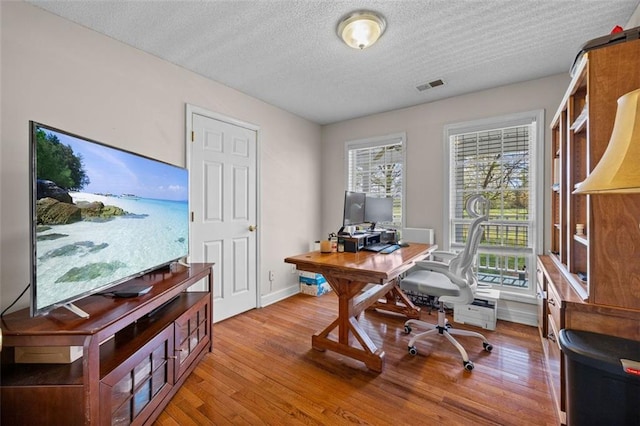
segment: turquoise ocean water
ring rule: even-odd
[[[120,207],[131,214],[102,222],[83,221],[67,225],[55,225],[46,231],[37,233],[36,254],[37,302],[39,309],[83,293],[95,291],[113,282],[178,258],[188,254],[188,202],[136,198],[124,198],[81,193],[70,193],[75,201],[101,201],[105,204]]]

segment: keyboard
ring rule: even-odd
[[[391,246],[390,244],[386,243],[373,243],[375,244],[370,244],[364,247],[363,249],[368,251],[379,252]]]
[[[401,246],[397,244],[392,244],[394,245],[389,245],[388,247],[381,250],[380,253],[387,254],[391,253],[400,248],[401,248]]]

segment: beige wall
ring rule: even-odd
[[[639,2],[638,6],[634,12],[624,28],[627,29],[633,28],[639,26],[640,26],[640,4]]]
[[[309,241],[318,237],[320,229],[320,169],[321,129],[318,125],[99,34],[22,2],[1,2],[1,119],[0,292],[2,309],[12,302],[30,281],[29,192],[29,119],[112,145],[185,167],[185,104],[190,104],[260,126],[261,225],[259,229],[262,246],[258,282],[266,301],[295,290],[295,277],[283,261],[284,257],[307,249]],[[276,279],[271,287],[267,279],[269,270],[274,270]],[[18,306],[28,305],[28,297],[23,297]]]
[[[407,133],[406,196],[406,227],[435,228],[437,243],[442,243],[444,170],[443,133],[445,125],[454,123],[541,109],[545,109],[545,159],[550,158],[549,146],[550,138],[549,125],[569,83],[568,68],[567,73],[527,82],[505,86],[408,108],[324,126],[322,131],[323,231],[335,230],[341,225],[343,196],[345,184],[344,165],[344,143],[347,141],[401,132]],[[549,171],[545,168],[545,188],[549,187]],[[551,193],[547,188],[545,199],[546,206]]]

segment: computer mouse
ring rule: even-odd
[[[409,245],[408,243],[401,241],[400,240],[397,244],[401,247],[408,247]]]

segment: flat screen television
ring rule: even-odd
[[[367,196],[365,206],[365,214],[364,221],[371,224],[371,230],[375,229],[377,223],[388,223],[393,222],[393,197],[379,197]]]
[[[365,210],[366,194],[352,191],[345,191],[343,221],[343,227],[358,225],[364,223],[365,223]]]
[[[169,264],[188,255],[189,245],[188,170],[183,168],[119,149],[35,122],[31,122],[31,233],[32,249],[31,316],[41,315],[61,306],[73,307],[72,302]]]

